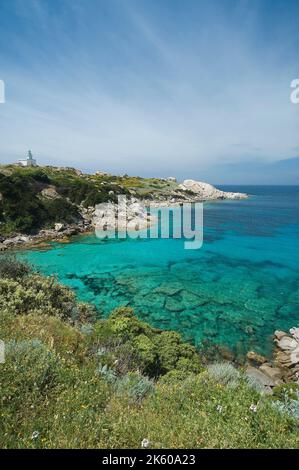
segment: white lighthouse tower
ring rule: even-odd
[[[27,167],[33,167],[37,166],[37,163],[35,158],[34,160],[32,153],[30,149],[28,152],[28,154],[26,159],[20,159],[18,162],[20,166]]]

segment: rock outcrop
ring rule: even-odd
[[[130,198],[125,206],[115,204],[111,202],[99,204],[95,207],[92,217],[92,224],[95,228],[97,233],[100,234],[103,232],[113,231],[115,230],[120,232],[129,231],[137,231],[149,228],[156,220],[156,218],[148,213],[145,207],[141,202],[134,198]]]
[[[299,384],[299,327],[295,327],[290,329],[289,333],[278,330],[274,332],[274,341],[276,345],[276,349],[274,353],[274,359],[272,363],[266,361],[264,357],[252,351],[247,354],[247,357],[249,364],[246,369],[247,375],[260,385],[266,393],[272,393],[272,388],[278,385],[292,381]]]
[[[208,183],[197,181],[191,179],[187,179],[183,183],[179,185],[179,188],[185,191],[190,191],[194,193],[200,200],[206,200],[229,199],[244,199],[248,197],[248,195],[243,193],[239,193],[229,192],[222,191],[216,188],[212,185]]]
[[[293,381],[299,382],[299,327],[295,327],[290,329],[288,333],[281,331],[276,331],[274,335],[275,335],[276,350],[274,356],[274,362],[276,366],[282,371],[284,379],[288,381],[292,380]]]
[[[51,200],[53,200],[61,198],[61,197],[56,190],[54,186],[48,186],[41,191],[41,195],[45,198]]]
[[[64,224],[62,223],[55,223],[54,228],[55,231],[57,232],[61,232],[64,228]]]

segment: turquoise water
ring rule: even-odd
[[[299,323],[299,187],[226,187],[227,190],[248,192],[253,195],[248,200],[215,202],[204,205],[204,244],[200,250],[185,250],[183,240],[179,239],[100,240],[92,235],[76,238],[69,244],[52,243],[51,249],[29,251],[20,254],[47,274],[56,274],[60,280],[74,289],[80,299],[94,303],[105,316],[114,308],[121,305],[131,305],[138,316],[156,327],[176,330],[199,347],[215,349],[215,345],[231,350],[240,361],[251,348],[263,354],[270,354],[272,346],[271,336],[275,329],[287,329]]]

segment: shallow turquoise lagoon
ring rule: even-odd
[[[287,329],[299,323],[299,187],[226,187],[227,190],[249,192],[252,196],[246,201],[228,201],[206,204],[204,210],[204,244],[200,250],[185,250],[183,239],[98,240],[94,235],[76,238],[69,244],[52,243],[51,249],[22,252],[20,256],[26,258],[46,274],[56,274],[60,280],[74,289],[80,299],[94,303],[105,316],[114,308],[123,305],[132,306],[138,316],[156,327],[176,330],[199,347],[216,351],[215,344],[222,350],[230,349],[241,361],[247,351],[253,349],[264,354],[270,354],[272,346],[271,336],[275,329]]]

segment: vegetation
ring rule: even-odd
[[[179,191],[177,183],[154,178],[146,178],[108,175],[103,174],[95,175],[83,174],[72,168],[38,167],[21,168],[15,165],[0,166],[0,236],[9,236],[17,233],[32,234],[43,228],[52,228],[57,221],[68,224],[78,222],[81,218],[82,208],[87,208],[103,202],[117,202],[117,195],[133,195],[145,199],[150,199],[161,196],[170,195],[174,190]],[[47,190],[51,190],[50,196]]]
[[[106,319],[100,318],[94,308],[76,301],[74,293],[51,277],[44,277],[12,258],[0,257],[0,336],[5,342],[5,363],[0,365],[1,374],[0,395],[0,448],[47,448],[76,447],[121,448],[140,447],[143,439],[148,439],[151,447],[206,448],[258,448],[297,447],[299,438],[298,399],[296,387],[289,388],[291,395],[281,388],[276,390],[274,398],[262,394],[248,383],[243,372],[226,363],[203,368],[198,354],[192,346],[183,342],[177,333],[154,329],[139,320],[130,308],[118,308]]]
[[[56,222],[60,222],[71,223],[79,217],[78,209],[69,201],[63,198],[49,199],[41,197],[41,190],[51,185],[51,180],[44,171],[37,169],[23,169],[15,168],[8,174],[4,174],[0,172],[0,231],[1,235],[9,235],[17,232],[26,233],[31,233],[41,228],[51,226]]]
[[[61,169],[49,167],[37,168],[21,168],[17,166],[0,167],[0,235],[5,236],[20,232],[27,234],[33,233],[42,228],[52,228],[55,222],[70,223],[77,222],[80,218],[80,206],[88,207],[103,202],[116,200],[118,194],[125,194],[129,191],[124,187],[109,181],[103,182],[102,178],[81,175],[72,169]],[[49,197],[43,190],[51,188],[53,197]]]

